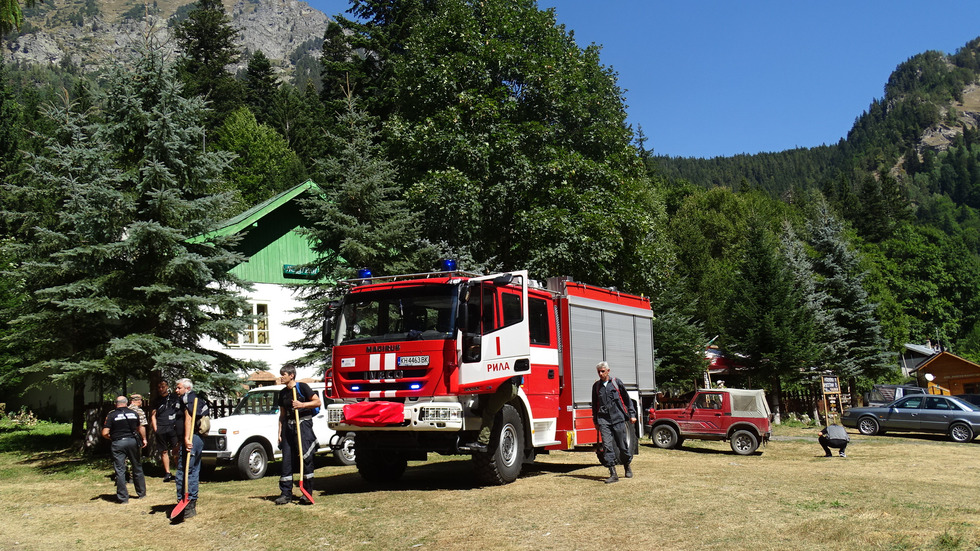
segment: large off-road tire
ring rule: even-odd
[[[651,439],[654,446],[664,449],[673,449],[679,445],[679,437],[675,428],[668,424],[663,424],[655,427],[651,433]]]
[[[354,434],[352,433],[347,433],[341,440],[339,449],[333,451],[333,455],[334,463],[340,466],[350,466],[356,464],[356,458]]]
[[[356,449],[356,464],[358,472],[365,481],[380,484],[392,483],[398,480],[403,474],[407,466],[407,460],[404,455],[396,452],[383,451],[371,449],[367,450]]]
[[[238,473],[244,479],[250,480],[261,478],[266,474],[268,467],[268,455],[266,450],[259,442],[252,442],[243,446],[238,455],[237,464]]]
[[[730,444],[733,451],[739,455],[749,455],[753,453],[758,449],[759,441],[755,434],[747,430],[737,430],[732,436],[730,440]]]
[[[951,441],[963,443],[971,441],[974,437],[974,433],[971,427],[964,423],[958,422],[952,424],[949,428],[949,437]]]
[[[871,436],[884,433],[881,429],[879,423],[874,417],[866,416],[859,419],[857,426],[858,429],[861,434]]]
[[[473,453],[473,461],[477,476],[482,483],[488,485],[502,485],[512,482],[517,479],[520,474],[525,453],[524,444],[524,430],[521,416],[513,406],[506,404],[495,418],[493,429],[487,453]]]

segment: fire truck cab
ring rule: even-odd
[[[429,452],[472,455],[477,474],[483,483],[502,484],[516,480],[524,463],[532,461],[536,453],[595,444],[598,436],[591,417],[591,386],[596,379],[595,364],[605,359],[612,367],[613,374],[624,382],[638,409],[648,406],[654,394],[652,315],[648,299],[553,277],[546,286],[530,281],[525,270],[483,276],[449,271],[353,281],[328,325],[333,339],[332,365],[328,373],[336,397],[355,402],[328,405],[328,423],[333,430],[355,432],[357,466],[361,476],[370,481],[393,481],[402,475],[409,460],[425,460]],[[485,449],[467,445],[476,441],[485,416],[490,417],[491,439]]]

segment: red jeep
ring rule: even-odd
[[[688,438],[706,440],[729,440],[733,451],[741,455],[751,454],[768,441],[771,434],[770,423],[771,415],[763,390],[719,389],[703,389],[698,391],[687,406],[681,409],[650,409],[646,427],[656,447],[670,449],[678,447]]]

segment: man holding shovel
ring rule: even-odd
[[[196,508],[202,452],[204,443],[202,437],[198,434],[197,426],[201,418],[210,414],[207,404],[203,399],[199,399],[192,389],[194,385],[190,379],[185,378],[179,380],[176,385],[176,392],[179,397],[179,408],[182,413],[178,413],[178,419],[183,419],[183,445],[181,454],[177,464],[176,488],[178,504],[171,513],[171,520],[188,519],[196,515]]]
[[[313,431],[312,419],[321,404],[319,396],[307,383],[296,383],[296,369],[288,365],[279,370],[286,387],[281,390],[278,397],[279,413],[279,444],[282,451],[282,468],[279,486],[281,495],[274,502],[279,505],[289,504],[292,500],[293,473],[298,469],[301,473],[300,487],[303,494],[300,498],[300,504],[312,504],[310,493],[313,489],[314,472],[313,457],[317,447],[317,441]]]

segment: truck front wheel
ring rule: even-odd
[[[513,406],[507,404],[501,410],[496,417],[493,431],[487,452],[473,454],[473,460],[477,475],[483,484],[492,485],[500,485],[510,483],[517,479],[521,472],[524,453],[524,431],[521,416]]]
[[[663,424],[654,428],[651,434],[651,437],[653,445],[659,448],[666,449],[672,449],[678,446],[679,442],[679,437],[677,432],[671,425]]]
[[[743,455],[748,455],[754,453],[757,449],[759,445],[758,438],[751,432],[747,430],[738,430],[732,435],[730,443],[732,449],[736,454]]]
[[[394,452],[374,450],[365,450],[357,449],[355,454],[357,470],[365,481],[382,484],[395,482],[402,476],[407,466],[407,461],[404,455]]]

